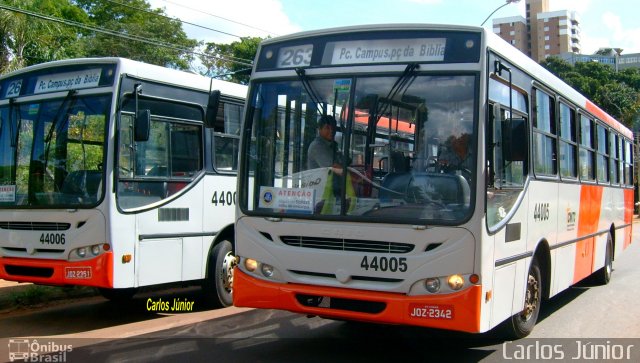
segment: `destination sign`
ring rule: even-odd
[[[445,58],[446,38],[416,38],[412,39],[363,40],[334,42],[327,43],[327,50],[331,54],[325,54],[325,64],[328,59],[332,65],[343,65],[352,64],[375,63],[408,62],[428,62],[443,61]]]
[[[99,84],[102,70],[98,68],[80,71],[47,75],[41,76],[37,78],[34,91],[35,94],[49,92],[86,88],[97,87]]]

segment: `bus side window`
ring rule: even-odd
[[[219,108],[218,115],[216,121],[216,125],[214,129],[214,166],[218,171],[231,172],[237,170],[239,151],[239,144],[240,126],[243,114],[243,106],[239,104],[235,104],[227,102],[221,102]]]
[[[190,177],[196,174],[201,168],[201,155],[200,144],[201,134],[198,126],[188,125],[173,125],[171,132],[171,177]]]
[[[121,115],[120,140],[118,199],[122,209],[135,208],[154,203],[170,196],[185,188],[196,175],[203,169],[202,136],[203,126],[184,122],[170,122],[152,115],[149,140],[140,142],[133,142],[131,128],[131,115]]]
[[[495,104],[491,109],[490,120],[488,124],[486,152],[487,156],[487,223],[490,228],[497,226],[509,213],[514,207],[519,195],[523,190],[528,168],[528,142],[518,144],[515,140],[527,140],[527,119],[520,115],[510,115],[508,110],[499,104]]]

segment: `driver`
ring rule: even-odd
[[[333,116],[325,115],[318,120],[318,134],[308,147],[307,158],[307,169],[313,169],[325,167],[332,167],[335,174],[342,175],[342,164],[340,155],[338,151],[338,146],[336,141],[334,140],[336,131],[337,123]]]

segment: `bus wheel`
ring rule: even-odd
[[[521,312],[511,317],[506,323],[506,333],[509,338],[519,339],[525,337],[531,333],[537,321],[541,306],[542,294],[542,279],[540,269],[537,261],[534,257],[527,278],[527,283],[525,295],[524,308]]]
[[[210,306],[215,307],[224,307],[231,306],[233,302],[232,296],[233,274],[233,270],[236,265],[236,259],[232,252],[232,247],[231,242],[224,240],[214,246],[209,257],[207,278],[204,280],[203,292],[205,299]]]
[[[114,302],[123,302],[131,300],[136,293],[138,288],[119,288],[115,289],[103,288],[99,288],[99,291],[102,296],[107,299]]]
[[[602,285],[605,285],[609,283],[611,279],[611,275],[613,270],[612,266],[613,262],[612,253],[612,237],[610,231],[607,236],[606,248],[605,255],[605,265],[600,269],[594,273],[595,282]]]

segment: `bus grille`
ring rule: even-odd
[[[71,227],[69,223],[42,222],[0,222],[0,228],[10,230],[19,230],[42,231],[60,231],[67,230]]]
[[[52,276],[54,271],[53,268],[41,267],[30,267],[24,266],[6,265],[5,270],[8,275],[17,276],[40,277],[44,278],[48,278]]]
[[[347,239],[323,238],[300,236],[280,236],[282,242],[290,246],[294,246],[298,247],[346,251],[379,253],[402,254],[409,253],[414,249],[414,245],[405,243],[374,241]]]
[[[36,253],[44,253],[57,254],[61,254],[65,252],[65,249],[40,248],[38,248],[33,251]],[[27,248],[13,247],[0,247],[0,249],[6,252],[27,254],[28,252]]]
[[[369,301],[339,298],[324,296],[300,294],[296,294],[296,298],[299,303],[307,307],[320,308],[351,311],[370,314],[377,314],[383,312],[386,308],[386,302]]]

